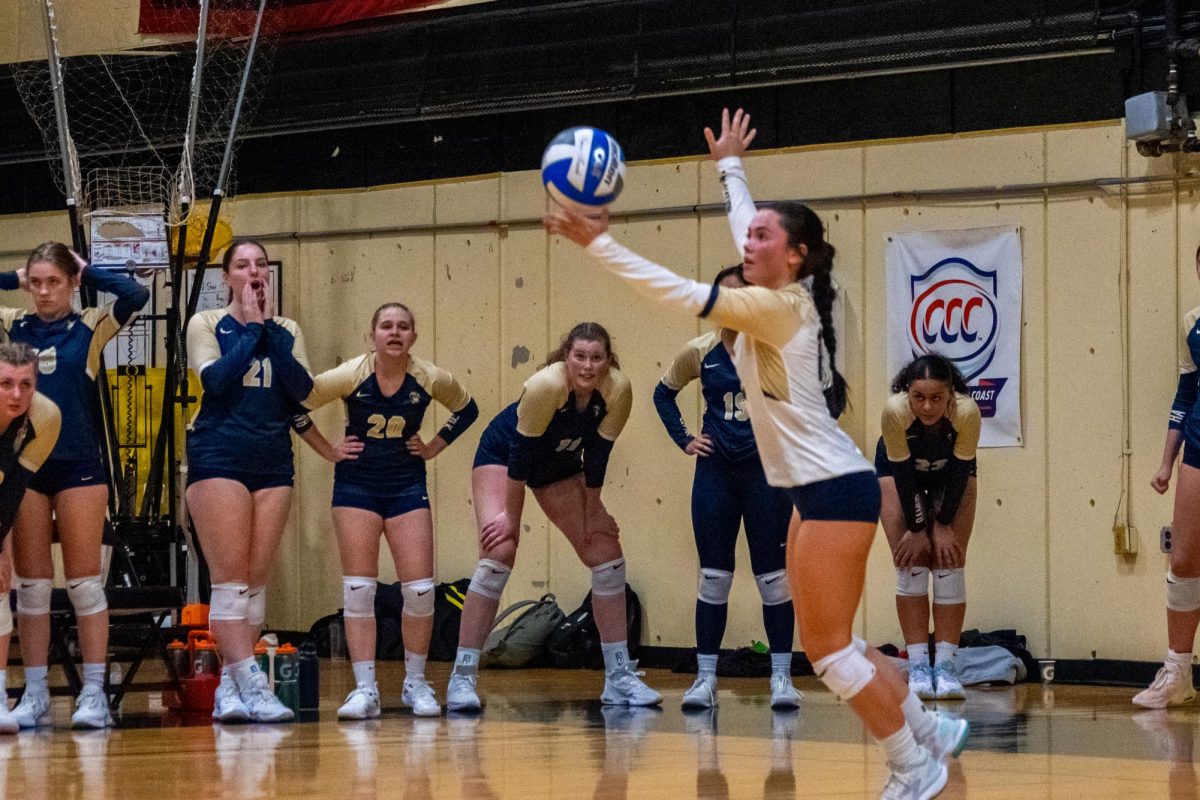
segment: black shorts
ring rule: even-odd
[[[869,470],[840,476],[801,486],[789,488],[787,492],[803,521],[840,521],[861,522],[874,524],[878,522],[881,504],[881,495],[877,476]]]
[[[263,489],[281,487],[292,487],[294,482],[292,471],[265,474],[251,473],[237,470],[189,465],[187,479],[188,486],[203,480],[218,478],[231,480],[241,483],[251,494]]]
[[[28,485],[29,489],[48,496],[53,496],[64,490],[81,487],[100,485],[108,485],[108,476],[104,465],[98,458],[77,460],[71,459],[51,459],[46,461],[38,472],[33,475]]]
[[[1193,468],[1200,469],[1200,446],[1195,446],[1189,442],[1185,441],[1182,460],[1183,464],[1187,465]]]
[[[349,507],[368,511],[376,514],[385,520],[401,516],[415,510],[430,508],[429,496],[425,480],[419,480],[397,490],[382,492],[335,482],[332,498],[332,507]]]
[[[878,441],[875,453],[874,464],[876,474],[879,478],[894,477],[894,466],[887,456],[885,442],[881,436]],[[943,481],[935,474],[917,472],[917,488],[923,491],[930,491],[941,488]],[[977,478],[977,459],[973,458],[969,463],[969,475]]]

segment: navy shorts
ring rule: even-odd
[[[1196,446],[1189,442],[1185,441],[1182,460],[1183,464],[1187,465],[1193,468],[1200,469],[1200,447]]]
[[[885,442],[881,436],[877,443],[875,454],[874,465],[876,474],[879,478],[894,477],[894,466],[887,456]],[[923,473],[917,472],[918,489],[928,491],[941,485],[936,473]],[[977,459],[972,458],[969,463],[969,475],[977,478]],[[923,477],[928,474],[931,477]]]
[[[516,436],[516,418],[515,404],[504,410],[491,420],[481,437],[475,455],[472,468],[494,465],[508,467],[510,459],[510,451]],[[567,459],[548,458],[534,463],[526,484],[531,489],[541,488],[574,476],[583,472],[582,459],[578,457]]]
[[[265,474],[253,473],[236,470],[189,465],[187,480],[188,486],[203,480],[218,478],[236,481],[242,484],[251,493],[264,489],[280,487],[293,487],[293,475],[292,471]]]
[[[787,491],[802,520],[862,522],[874,524],[878,522],[881,504],[881,495],[877,477],[872,471],[863,471],[837,477],[802,486],[789,488]]]
[[[103,463],[98,458],[77,460],[59,459],[50,459],[45,462],[39,471],[32,476],[28,485],[29,489],[51,497],[67,489],[108,484],[108,475]]]
[[[379,492],[361,487],[341,485],[335,482],[332,498],[332,507],[346,507],[364,510],[374,513],[386,520],[403,515],[416,510],[431,508],[425,480],[413,482],[399,491]]]

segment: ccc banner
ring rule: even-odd
[[[887,360],[889,377],[914,357],[936,352],[950,359],[959,368],[984,417],[980,446],[1021,446],[1020,373],[1022,258],[1019,227],[1008,226],[957,230],[895,233],[887,235],[886,251],[888,343]]]

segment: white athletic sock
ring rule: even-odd
[[[26,667],[24,670],[24,680],[26,688],[38,687],[47,688],[48,666],[41,666],[39,667]]]
[[[770,655],[772,672],[784,675],[790,677],[791,673],[792,655],[790,652],[777,653],[773,652]]]
[[[93,685],[103,687],[105,679],[106,667],[105,663],[83,663],[82,676],[84,686]]]
[[[930,665],[929,652],[929,648],[927,643],[911,644],[906,645],[907,652],[910,665]]]
[[[453,671],[456,673],[470,675],[477,674],[479,666],[480,654],[481,650],[472,648],[458,647]]]
[[[376,666],[374,660],[368,661],[361,661],[352,663],[352,668],[356,683],[360,685],[374,686],[376,682]]]
[[[958,649],[957,645],[950,642],[939,641],[935,643],[935,651],[936,663],[942,663],[954,659]]]
[[[1184,668],[1191,668],[1193,661],[1193,657],[1192,653],[1179,653],[1169,649],[1166,662]]]
[[[618,642],[602,643],[602,651],[606,673],[625,668],[628,666],[629,659],[626,639]]]
[[[910,728],[905,724],[895,733],[890,736],[876,740],[885,753],[890,767],[902,769],[911,767],[921,763],[923,752],[917,743]]]
[[[251,676],[259,671],[255,659],[251,656],[240,661],[227,664],[228,672],[233,679],[240,692],[244,692],[248,687]]]
[[[425,677],[425,668],[427,656],[415,653],[406,649],[405,652],[405,660],[406,680],[410,679],[423,681]]]
[[[909,691],[907,695],[901,704],[901,709],[904,715],[906,722],[916,738],[924,740],[936,730],[936,717],[926,709],[920,700],[913,692]]]
[[[718,658],[718,654],[697,654],[698,672],[698,677],[704,676],[715,677],[716,673]]]

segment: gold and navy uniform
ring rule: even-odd
[[[224,308],[196,313],[187,326],[187,352],[189,364],[199,377],[205,394],[187,440],[188,483],[218,476],[238,480],[252,490],[292,484],[293,462],[290,432],[293,412],[312,390],[313,382],[309,369],[302,335],[295,321],[279,317],[259,323],[241,324]]]
[[[96,381],[103,348],[147,302],[150,290],[122,273],[88,267],[81,273],[81,285],[116,295],[116,301],[101,308],[89,308],[49,322],[24,309],[0,308],[0,323],[12,341],[28,344],[38,352],[38,391],[52,400],[70,424],[70,435],[60,437],[46,465],[30,484],[33,489],[48,495],[79,486],[108,484],[107,472],[101,459],[99,396]],[[20,287],[16,273],[2,273],[0,277],[0,289],[12,290]]]
[[[1197,412],[1197,406],[1200,401],[1200,390],[1198,365],[1200,361],[1200,307],[1190,310],[1185,316],[1181,330],[1178,355],[1179,361],[1179,377],[1177,391],[1170,412],[1168,429],[1182,431],[1184,444],[1182,461],[1189,466],[1200,469],[1200,416]]]
[[[949,402],[946,414],[934,426],[926,426],[913,413],[907,392],[891,395],[885,405],[881,419],[882,435],[877,445],[875,464],[878,477],[893,477],[909,531],[925,531],[929,526],[931,513],[939,524],[952,525],[970,477],[976,475],[976,455],[981,429],[981,413],[975,401],[969,396],[955,393]]]
[[[34,393],[28,412],[14,419],[0,435],[0,545],[9,533],[30,480],[47,462],[58,441],[61,427],[61,414],[55,403],[41,393]]]
[[[407,450],[406,441],[419,432],[430,402],[436,401],[452,413],[437,435],[450,444],[479,416],[477,406],[469,394],[450,373],[423,359],[410,355],[407,373],[399,389],[389,396],[382,393],[375,371],[375,353],[366,353],[314,377],[312,392],[303,404],[312,411],[338,398],[344,401],[345,435],[357,437],[365,446],[357,458],[342,461],[335,465],[334,506],[363,507],[358,495],[371,497],[412,496],[412,503],[403,503],[404,511],[380,514],[387,519],[418,507],[428,507],[425,460]],[[398,508],[393,504],[386,512]]]
[[[520,400],[501,411],[491,422],[481,438],[473,466],[506,465],[510,479],[526,482],[531,488],[539,488],[583,472],[587,487],[600,488],[603,483],[612,446],[626,424],[632,405],[632,390],[628,379],[615,368],[610,368],[607,377],[591,395],[581,411],[569,385],[565,362],[556,362],[541,369],[527,380]]]

